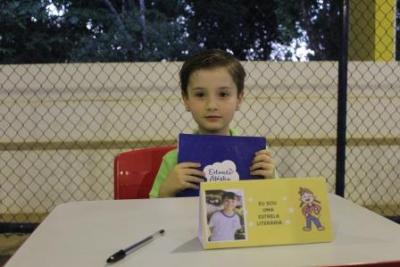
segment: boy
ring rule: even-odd
[[[246,74],[244,68],[237,59],[230,54],[224,51],[216,49],[206,50],[190,58],[184,63],[180,71],[180,81],[182,97],[187,111],[191,112],[192,116],[198,125],[197,134],[236,135],[235,131],[229,128],[235,112],[239,107],[243,100],[244,80]],[[179,192],[187,188],[198,189],[199,183],[203,181],[204,173],[198,169],[201,165],[195,162],[187,162],[177,163],[177,150],[173,150],[166,154],[164,157],[150,193],[150,197],[173,197]],[[265,178],[275,178],[275,165],[270,152],[266,150],[260,150],[255,155],[251,169],[251,175],[261,176]]]
[[[242,228],[240,221],[239,215],[235,211],[237,203],[235,193],[231,192],[224,192],[222,198],[223,205],[223,209],[214,213],[211,217],[208,225],[211,233],[210,237],[210,241],[226,241],[235,240],[235,233]]]

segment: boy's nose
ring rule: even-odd
[[[207,102],[207,109],[209,110],[213,110],[217,109],[217,104],[215,99],[211,97],[210,97]]]

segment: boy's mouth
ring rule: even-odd
[[[206,119],[211,121],[215,121],[220,119],[221,117],[222,116],[217,116],[213,115],[211,116],[205,116]]]

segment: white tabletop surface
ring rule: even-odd
[[[400,226],[370,211],[334,195],[330,195],[330,200],[334,234],[334,241],[330,243],[225,249],[203,250],[197,238],[198,216],[198,198],[184,198],[74,202],[60,205],[48,216],[8,262],[6,267],[27,266],[53,267],[72,266],[94,267],[99,266],[160,266],[164,267],[173,266],[263,266],[314,266],[335,265],[364,262],[400,261]],[[156,239],[118,262],[111,265],[106,264],[106,259],[116,251],[140,240],[160,229],[165,229],[165,235]]]

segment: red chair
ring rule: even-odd
[[[145,148],[136,149],[118,154],[114,160],[114,199],[128,199],[147,198],[152,186],[162,160],[162,157],[169,151],[177,147],[174,144],[169,146],[165,146]]]
[[[326,267],[396,267],[400,266],[400,261],[381,261],[383,262],[367,263],[352,263],[341,265],[335,265],[323,266]]]

